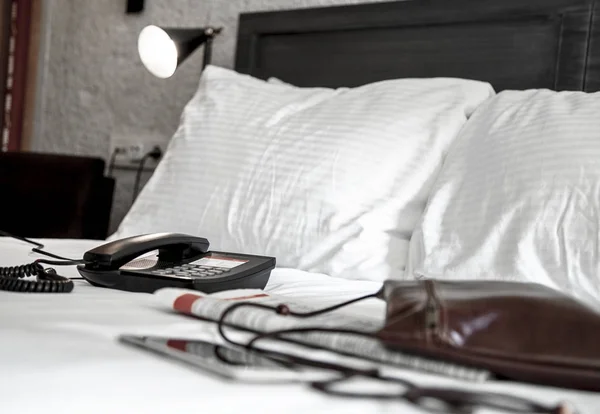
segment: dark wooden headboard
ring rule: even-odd
[[[240,14],[235,69],[265,79],[272,76],[299,86],[356,86],[380,80],[409,77],[455,77],[488,81],[497,90],[539,88],[594,91],[600,90],[600,0],[410,0],[391,2],[269,12]]]

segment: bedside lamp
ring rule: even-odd
[[[138,52],[144,66],[154,75],[160,78],[168,78],[173,75],[179,65],[201,45],[205,44],[202,69],[210,63],[212,48],[212,41],[215,35],[221,32],[222,28],[215,28],[211,27],[203,28],[163,28],[153,25],[144,28],[140,33],[138,40]]]

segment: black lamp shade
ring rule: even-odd
[[[217,30],[210,28],[163,28],[151,25],[144,28],[140,33],[138,40],[138,51],[141,59],[146,68],[153,74],[160,78],[167,78],[173,75],[178,66],[201,45],[206,42],[211,40]],[[210,51],[205,51],[204,66],[210,58]]]

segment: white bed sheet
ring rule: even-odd
[[[333,398],[312,391],[302,385],[255,385],[228,382],[183,367],[150,354],[121,345],[115,339],[118,334],[132,332],[163,335],[198,331],[200,325],[192,319],[165,312],[158,308],[150,295],[94,288],[79,279],[72,294],[62,295],[41,295],[0,292],[0,412],[5,413],[165,413],[176,412],[245,413],[339,413],[420,413],[425,412],[404,402],[361,401]],[[375,291],[380,285],[376,282],[351,281],[287,269],[275,269],[266,290],[279,294],[300,297],[311,297],[321,305]],[[494,382],[478,384],[406,370],[406,378],[423,385],[442,385],[499,391],[536,399],[547,403],[563,400],[571,401],[581,413],[600,413],[600,396],[596,394],[513,383]],[[0,237],[0,265],[16,265],[30,261],[36,256],[29,253],[29,246],[21,242]],[[75,257],[101,242],[95,241],[45,240],[47,249]],[[383,318],[383,304],[373,301],[353,308],[352,312],[372,312]],[[79,276],[74,268],[61,268],[61,274]],[[478,413],[493,412],[480,409]]]

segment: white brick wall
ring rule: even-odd
[[[38,92],[40,99],[37,134],[32,140],[35,150],[93,155],[107,157],[110,133],[122,134],[130,132],[142,137],[147,130],[155,136],[160,133],[167,142],[177,127],[182,108],[195,91],[202,63],[202,51],[197,51],[169,80],[156,79],[143,68],[137,54],[136,46],[138,32],[147,24],[196,27],[210,24],[223,26],[225,31],[214,40],[212,64],[232,68],[234,60],[238,16],[241,12],[382,1],[377,0],[151,0],[146,2],[146,9],[141,15],[126,15],[124,0],[44,0],[46,21],[51,25],[46,27],[45,51],[40,57],[43,85]],[[133,173],[121,171],[118,177],[115,205],[113,209],[113,229],[129,208],[133,183]]]

